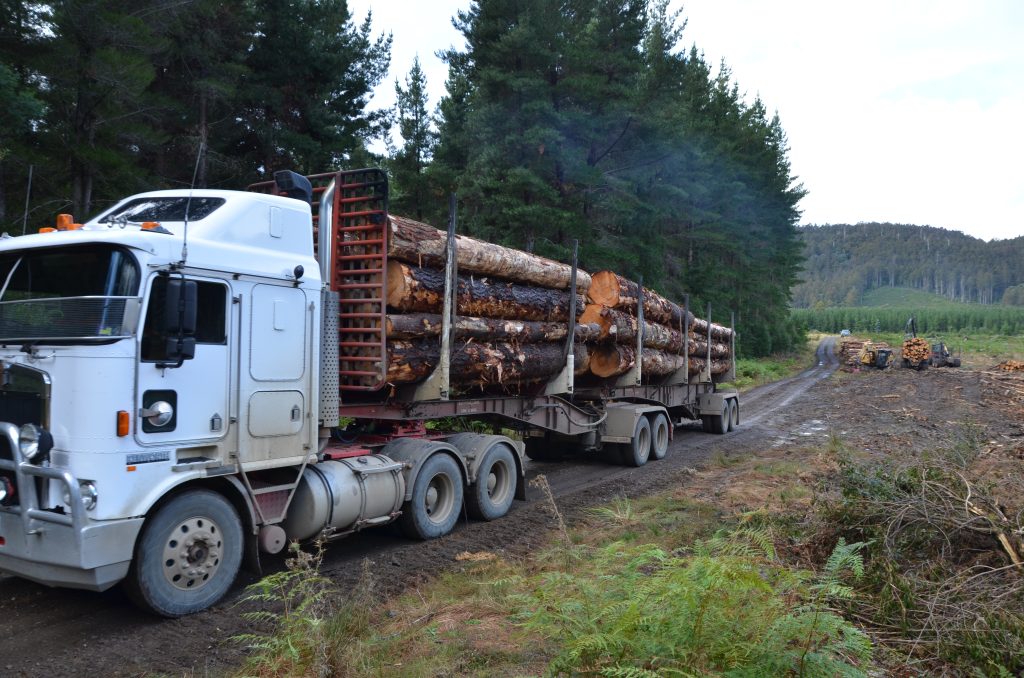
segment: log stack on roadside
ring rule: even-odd
[[[571,290],[571,266],[525,252],[463,236],[456,236],[458,278],[450,376],[453,388],[498,387],[502,389],[547,381],[562,371],[570,318],[576,318],[574,349],[576,375],[608,380],[626,373],[636,364],[639,285],[607,270],[593,276],[577,269],[575,290]],[[400,217],[389,216],[386,304],[387,383],[413,384],[428,377],[439,362],[444,293],[446,234],[428,225]],[[646,382],[681,371],[689,353],[689,376],[704,372],[710,348],[710,374],[717,377],[730,371],[733,330],[696,318],[677,304],[647,289],[643,290],[644,340],[640,358]]]

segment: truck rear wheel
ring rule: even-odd
[[[513,501],[516,489],[517,477],[515,460],[512,452],[505,443],[497,443],[487,451],[478,469],[476,482],[467,489],[466,505],[469,515],[474,518],[489,521],[501,517],[507,513]]]
[[[452,457],[443,453],[438,453],[426,460],[421,467],[414,482],[411,499],[403,504],[399,525],[403,532],[410,537],[425,540],[440,537],[452,531],[460,515],[463,503],[463,479],[458,465]]]
[[[641,467],[648,461],[651,451],[652,436],[650,422],[645,416],[639,416],[631,442],[621,446],[622,461],[626,466]]]
[[[243,533],[239,516],[230,502],[217,492],[196,489],[187,491],[175,497],[157,510],[147,521],[137,545],[134,560],[125,583],[126,593],[140,606],[166,617],[178,617],[200,611],[214,605],[228,592],[239,570],[243,548]]]
[[[664,459],[668,452],[670,433],[669,421],[667,417],[663,412],[659,412],[652,417],[651,424],[652,443],[651,450],[651,457],[656,460]]]

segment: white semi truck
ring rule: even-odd
[[[637,465],[666,454],[674,422],[700,418],[708,431],[725,432],[740,422],[737,394],[718,391],[709,373],[695,380],[683,375],[654,384],[619,380],[587,389],[574,388],[571,369],[531,395],[449,398],[445,389],[395,390],[386,384],[383,277],[386,262],[387,179],[378,169],[303,177],[286,171],[248,191],[196,190],[159,191],[132,196],[83,225],[64,218],[45,232],[0,241],[0,572],[51,585],[102,591],[122,581],[134,601],[169,618],[203,610],[226,595],[243,564],[258,568],[259,553],[278,553],[290,539],[332,538],[397,520],[411,537],[434,538],[452,531],[463,512],[487,521],[505,515],[515,497],[524,498],[524,454],[542,458],[552,446],[594,450],[618,446],[626,463]],[[453,417],[480,418],[522,431],[526,442],[499,435],[437,433],[423,422]],[[348,438],[332,436],[341,416],[358,422],[360,434]],[[444,360],[429,382],[444,385]]]

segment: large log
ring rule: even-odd
[[[711,338],[723,342],[730,342],[732,335],[732,330],[716,323],[711,323],[710,328]],[[690,326],[693,331],[707,336],[709,333],[709,326],[707,320],[695,317],[692,321]]]
[[[608,344],[591,347],[590,371],[598,377],[607,378],[622,375],[629,371],[635,364],[636,356],[635,348],[627,345],[619,344]],[[642,364],[641,369],[643,377],[651,377],[666,376],[682,368],[685,364],[683,356],[653,349],[644,348],[642,352]]]
[[[461,316],[457,316],[454,328],[455,339],[474,339],[482,341],[498,341],[532,343],[564,340],[568,333],[568,322],[527,321]],[[410,340],[439,336],[442,328],[442,318],[441,314],[416,313],[412,314],[390,314],[386,320],[386,334],[389,339],[401,339]],[[599,337],[600,327],[595,324],[581,324],[576,325],[575,341],[580,342],[594,341]]]
[[[459,342],[453,347],[449,372],[452,386],[465,388],[494,384],[514,384],[551,378],[560,372],[564,365],[563,346],[555,343],[515,344],[504,342],[487,343],[470,341]],[[436,340],[394,341],[389,343],[387,381],[393,384],[415,383],[429,376],[439,362],[440,346]],[[587,348],[579,345],[575,347],[577,371],[590,366]]]
[[[528,286],[485,278],[459,275],[456,299],[458,315],[538,321],[567,322],[571,311],[578,316],[584,309],[584,298],[579,295],[570,295],[569,291]],[[414,266],[391,260],[387,266],[387,305],[399,312],[437,313],[442,309],[444,290],[444,271]]]
[[[456,236],[456,260],[460,273],[499,277],[507,280],[555,289],[569,289],[571,277],[571,266],[533,254],[464,236]],[[390,258],[423,267],[445,268],[447,234],[429,225],[402,217],[391,215],[389,219],[388,253]],[[585,295],[590,285],[591,276],[577,268],[577,290]]]
[[[635,345],[638,323],[638,319],[624,312],[597,304],[588,304],[580,318],[580,323],[597,324],[601,330],[597,340],[609,340],[619,343]],[[643,346],[673,353],[682,353],[684,336],[682,332],[656,323],[651,323],[644,321],[644,331]]]
[[[688,339],[689,347],[689,355],[695,357],[706,358],[708,349],[708,343],[705,337],[696,336],[701,338],[692,338]],[[727,359],[731,358],[731,350],[728,344],[713,342],[711,345],[711,355],[713,359]]]
[[[620,276],[612,271],[601,271],[593,274],[588,294],[591,301],[611,308],[629,311],[635,315],[641,286],[636,283]],[[647,288],[643,288],[645,321],[667,325],[673,328],[688,327],[690,323],[686,322],[685,309]]]
[[[713,358],[711,364],[711,374],[715,376],[727,373],[731,367],[731,361],[727,360],[719,360]],[[691,357],[689,362],[688,371],[690,375],[698,374],[703,371],[706,365],[706,359]]]

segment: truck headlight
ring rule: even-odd
[[[98,492],[95,484],[91,481],[83,481],[79,483],[82,505],[87,510],[91,510],[96,507],[98,498]],[[71,497],[69,492],[65,486],[63,494],[63,499],[66,506],[71,506]]]
[[[19,429],[19,446],[22,457],[31,463],[38,464],[46,459],[53,445],[52,435],[44,429],[32,423],[26,423]]]

